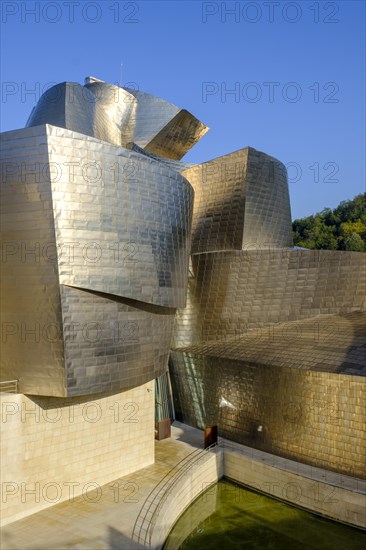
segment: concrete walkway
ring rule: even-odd
[[[172,438],[156,442],[155,453],[155,464],[112,482],[101,487],[101,495],[94,491],[85,496],[76,497],[73,502],[67,501],[53,506],[2,528],[1,546],[2,550],[62,550],[66,549],[85,550],[132,550],[142,548],[139,544],[134,543],[131,538],[134,523],[145,500],[151,491],[168,472],[181,460],[196,448],[203,448],[203,432],[176,422],[172,429]],[[87,499],[96,499],[92,503]]]
[[[97,491],[75,498],[73,502],[67,501],[8,525],[2,529],[2,550],[62,550],[66,549],[83,550],[137,550],[143,547],[131,540],[134,523],[147,497],[160,481],[178,462],[198,448],[203,448],[203,432],[175,421],[172,427],[172,438],[156,442],[155,453],[155,464],[102,486],[98,495]],[[228,452],[239,452],[256,463],[258,468],[263,463],[278,470],[299,475],[306,479],[318,480],[343,489],[347,489],[357,494],[365,495],[365,482],[302,464],[224,440],[219,439]]]

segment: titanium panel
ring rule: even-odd
[[[248,152],[248,160],[246,178],[245,214],[244,222],[243,249],[275,247],[293,247],[293,241],[290,205],[286,167],[276,159],[249,147]]]
[[[171,168],[176,171],[180,173],[185,170],[194,166],[195,166],[195,163],[191,163],[169,159],[151,153],[140,147],[134,143],[129,144],[129,148],[133,151],[137,152],[143,155],[156,160],[163,163]]]
[[[160,376],[166,370],[175,308],[185,303],[193,193],[191,186],[181,175],[159,161],[69,130],[43,125],[3,134],[2,202],[6,260],[3,264],[3,319],[6,332],[3,359],[3,379],[19,379],[19,391],[33,395],[67,396],[129,389]]]
[[[119,299],[115,296],[78,289],[61,285],[62,315],[62,323],[64,336],[68,395],[73,396],[118,390],[128,390],[160,376],[166,371],[168,361],[172,327],[175,310],[151,306],[136,301]]]
[[[336,315],[365,310],[366,300],[366,265],[364,253],[320,250],[266,249],[243,251],[227,251],[197,254],[193,255],[190,270],[186,308],[177,312],[174,334],[173,348],[237,336],[253,329],[271,324],[315,317],[321,314]]]
[[[2,260],[1,273],[1,307],[2,333],[1,380],[20,379],[19,391],[23,393],[65,396],[64,348],[62,339],[61,302],[54,243],[55,237],[51,190],[47,174],[42,178],[42,168],[48,161],[48,147],[44,128],[36,127],[1,134],[2,164],[1,201]]]
[[[136,126],[134,142],[139,146],[156,155],[179,161],[207,132],[210,129],[190,113],[162,99],[138,90],[125,88],[125,90],[137,98]]]
[[[166,307],[181,307],[185,305],[190,241],[190,223],[193,204],[193,191],[186,179],[168,167],[154,160],[125,149],[115,147],[86,136],[48,126],[49,159],[51,164],[69,168],[66,163],[73,163],[72,178],[68,169],[63,169],[52,183],[52,193],[59,267],[59,276],[61,284],[102,292]]]
[[[44,93],[33,110],[27,122],[26,127],[48,124],[81,133],[118,146],[127,147],[134,142],[148,152],[174,160],[180,160],[193,145],[207,132],[208,128],[189,112],[150,94],[110,84],[89,76],[84,87],[77,83],[67,82],[55,85]]]
[[[171,372],[176,418],[184,423],[201,428],[217,425],[221,436],[254,448],[307,464],[359,478],[365,479],[366,448],[364,436],[365,416],[365,377],[309,370],[298,369],[293,362],[291,369],[271,364],[252,363],[243,358],[237,360],[217,355],[217,351],[208,355],[189,350],[172,352]],[[313,342],[313,356],[323,347],[324,341]],[[291,348],[295,343],[286,346]]]
[[[145,146],[146,150],[160,156],[175,160],[179,160],[207,133],[208,128],[186,110],[180,110],[178,114]]]
[[[53,86],[43,94],[31,114],[27,122],[27,127],[49,124],[93,137],[120,146],[125,146],[133,140],[134,131],[133,114],[136,109],[136,99],[121,88],[105,83],[95,83],[85,86],[70,81]]]
[[[137,101],[134,96],[121,87],[100,81],[85,84],[85,88],[92,92],[95,97],[97,109],[105,111],[109,122],[102,127],[98,128],[94,136],[111,143],[125,147],[133,141],[135,130],[135,125],[137,105]]]
[[[34,108],[25,126],[30,127],[48,124],[78,132],[91,136],[95,134],[95,127],[94,120],[96,116],[96,105],[95,96],[88,90],[79,84],[74,82],[63,82],[52,87],[43,94]]]
[[[228,336],[219,341],[203,342],[194,345],[178,348],[182,352],[204,356],[216,357],[218,361],[222,358],[249,363],[253,365],[269,365],[279,368],[294,368],[303,370],[366,376],[366,312],[356,312],[343,315],[321,315],[307,319],[257,327],[235,336]]]
[[[286,167],[276,159],[249,147],[193,167],[182,172],[195,189],[195,199],[192,229],[192,254],[210,251],[289,247],[293,245],[291,219]]]

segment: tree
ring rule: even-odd
[[[347,236],[344,242],[345,244],[345,250],[350,251],[352,251],[365,252],[366,248],[364,242],[359,234],[354,232]]]
[[[353,233],[354,233],[358,234],[361,238],[366,236],[366,226],[362,221],[358,220],[359,221],[350,222],[346,222],[342,223],[340,227],[341,229],[341,233],[345,238]]]
[[[335,209],[325,208],[319,213],[302,219],[294,220],[293,224],[294,240],[295,245],[313,249],[324,249],[366,251],[366,192],[349,201],[342,201]]]

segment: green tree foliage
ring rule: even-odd
[[[304,218],[293,221],[294,245],[312,249],[348,250],[366,252],[366,193],[355,196],[354,200],[346,201],[342,201],[335,209],[325,208],[320,213]]]
[[[364,252],[366,248],[365,247],[365,243],[359,234],[355,233],[352,233],[346,237],[344,242],[345,246],[345,250],[354,251]]]

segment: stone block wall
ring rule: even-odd
[[[96,502],[103,490],[108,490],[102,485],[154,463],[154,381],[130,390],[115,394],[99,394],[92,396],[65,399],[27,396],[20,394],[1,394],[2,493],[1,506],[1,520],[4,525],[63,501],[72,500],[73,496],[83,495],[86,502]],[[97,490],[89,500],[88,492]]]

